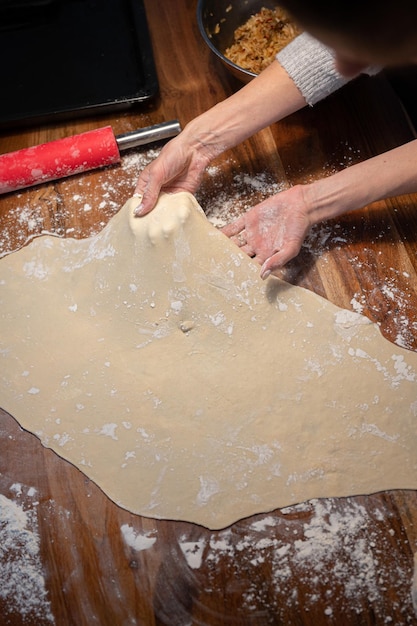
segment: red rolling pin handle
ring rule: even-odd
[[[120,160],[119,149],[111,126],[101,128],[14,152],[0,155],[0,193],[4,193],[46,182],[115,163]]]

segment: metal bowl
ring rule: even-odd
[[[256,74],[240,67],[225,57],[224,52],[233,42],[235,30],[246,22],[250,16],[258,12],[264,7],[270,9],[275,8],[279,3],[273,0],[198,0],[197,11],[197,21],[200,32],[207,45],[222,63],[235,77],[244,82],[248,82],[256,76]]]

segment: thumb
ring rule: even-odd
[[[145,215],[151,211],[154,207],[158,199],[159,193],[159,189],[150,189],[146,190],[146,195],[141,192],[139,184],[135,190],[134,196],[140,198],[140,203],[136,208],[134,213],[136,217],[141,217]]]

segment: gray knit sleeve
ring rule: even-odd
[[[306,100],[307,104],[312,106],[346,84],[351,80],[339,74],[335,68],[333,51],[315,39],[307,33],[302,33],[275,56],[292,79]],[[363,72],[370,75],[376,74],[381,69],[376,67],[369,67]]]

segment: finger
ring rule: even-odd
[[[150,199],[148,195],[142,198],[140,203],[137,207],[134,212],[134,216],[137,217],[142,217],[149,213],[155,206],[156,204],[157,198],[154,199]],[[139,197],[141,197],[140,194]]]
[[[253,249],[250,245],[251,244],[247,244],[243,246],[242,245],[240,249],[248,255],[249,257],[254,258],[256,255],[255,251]]]
[[[294,242],[291,242],[286,245],[280,250],[265,260],[261,268],[260,276],[264,280],[275,270],[280,269],[298,254],[301,246]]]
[[[156,204],[161,190],[163,186],[167,181],[167,177],[163,166],[159,160],[160,157],[153,161],[140,173],[134,194],[141,197],[141,202],[135,211],[135,216],[140,217],[150,212]]]
[[[278,269],[277,258],[276,260],[277,254],[270,257],[263,263],[261,267],[260,276],[262,280],[266,280],[274,270],[274,269]]]
[[[140,198],[140,203],[133,214],[137,217],[141,217],[145,215],[151,211],[156,204],[160,191],[160,186],[152,186],[148,184],[143,185],[139,183],[136,187],[134,195]]]
[[[238,218],[233,222],[223,227],[221,230],[225,235],[229,237],[229,238],[238,234],[245,228],[245,216],[242,216]]]
[[[248,244],[246,231],[242,230],[236,235],[232,237],[232,240],[241,248],[247,245]]]
[[[144,196],[146,191],[149,186],[152,175],[151,173],[151,169],[154,165],[154,162],[145,167],[139,174],[134,193],[139,196]]]

